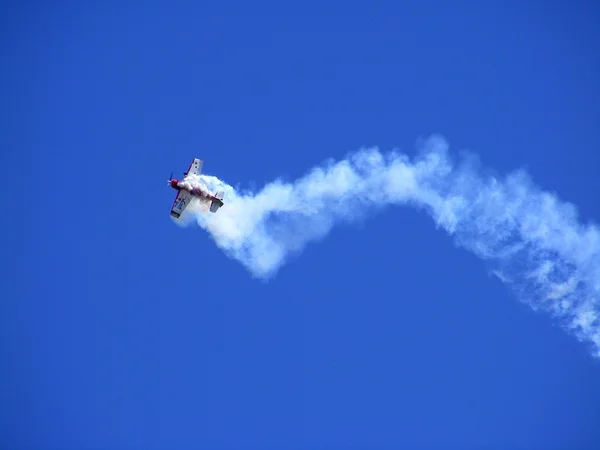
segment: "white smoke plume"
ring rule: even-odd
[[[209,188],[197,177],[192,176],[194,175],[189,175],[182,180],[177,183],[178,187],[183,188],[187,190],[197,189],[201,189],[206,192]]]
[[[212,176],[198,177],[213,191],[225,191],[224,205],[216,214],[195,212],[193,216],[201,227],[208,231],[218,246],[230,257],[239,261],[257,278],[270,279],[291,255],[297,254],[310,242],[324,237],[336,223],[360,220],[389,205],[408,205],[423,209],[462,246],[494,266],[494,273],[534,309],[548,312],[576,337],[590,345],[595,356],[600,357],[600,230],[596,224],[580,224],[574,206],[535,186],[524,171],[517,171],[501,179],[486,174],[472,156],[455,163],[449,156],[447,143],[442,137],[434,136],[422,143],[419,152],[412,162],[406,155],[395,152],[383,154],[376,148],[363,149],[338,162],[331,161],[310,171],[306,176],[292,183],[273,181],[257,193],[240,191]]]

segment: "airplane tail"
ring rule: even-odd
[[[216,213],[218,209],[222,206],[222,202],[212,201],[210,207],[210,212],[215,213]]]
[[[220,191],[215,194],[215,196],[218,200],[219,201],[213,200],[211,203],[210,208],[210,212],[215,213],[216,213],[218,209],[222,206],[223,206],[223,201],[222,201],[224,194],[224,192]]]

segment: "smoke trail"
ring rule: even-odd
[[[595,224],[580,224],[574,207],[535,186],[524,171],[517,171],[501,179],[486,175],[473,157],[467,157],[456,164],[449,158],[447,142],[437,135],[423,142],[414,161],[399,153],[382,154],[375,148],[363,149],[339,162],[330,161],[293,183],[274,181],[257,193],[238,191],[214,177],[201,175],[200,179],[211,189],[225,191],[225,206],[216,214],[195,214],[196,222],[210,233],[215,242],[226,254],[242,263],[254,276],[264,279],[272,277],[291,255],[299,253],[308,242],[323,238],[337,222],[362,220],[377,210],[391,204],[404,204],[423,209],[462,246],[494,265],[494,273],[534,309],[547,311],[580,340],[590,344],[595,355],[600,357],[600,230]]]

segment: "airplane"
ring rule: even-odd
[[[223,206],[223,192],[218,192],[214,195],[208,191],[198,187],[190,188],[179,180],[172,178],[172,172],[167,184],[178,191],[171,208],[170,215],[178,219],[183,213],[186,208],[194,197],[198,198],[205,201],[210,201],[210,212],[216,213],[219,208]],[[197,176],[201,172],[203,161],[195,157],[187,171],[183,173],[185,179],[189,174]]]

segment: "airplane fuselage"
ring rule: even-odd
[[[180,190],[184,190],[188,192],[192,195],[198,197],[202,197],[218,203],[222,206],[223,205],[223,201],[207,192],[206,192],[199,188],[194,188],[190,189],[183,187],[179,185],[179,180],[175,179],[172,179],[169,184],[172,188],[178,191]]]

